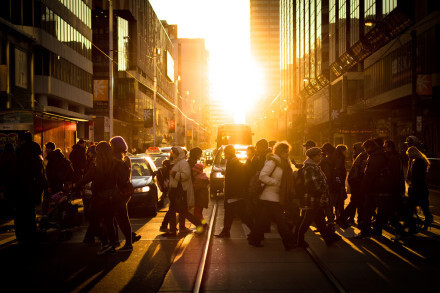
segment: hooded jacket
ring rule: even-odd
[[[281,181],[283,173],[283,169],[281,163],[281,159],[278,155],[269,153],[267,156],[266,162],[263,168],[260,173],[259,180],[265,184],[262,194],[261,194],[259,199],[274,202],[280,202],[280,189]]]
[[[185,153],[181,147],[175,147],[175,149],[178,153],[178,157],[172,161],[172,166],[170,174],[175,172],[174,176],[170,175],[170,188],[177,188],[179,180],[181,182],[183,190],[187,192],[187,197],[188,207],[194,207],[194,194],[192,181],[191,176],[192,176],[190,167],[188,163],[185,159]]]
[[[60,149],[57,149],[47,154],[47,158],[46,156],[48,162],[46,168],[46,176],[48,184],[47,186],[51,188],[52,194],[63,190],[63,183],[73,180],[73,169],[70,161],[66,159]]]

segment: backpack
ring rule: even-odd
[[[294,185],[294,191],[295,189],[294,198],[296,199],[303,200],[306,194],[306,189],[304,175],[304,171],[305,167],[304,166],[302,167],[296,171],[294,171],[294,177],[293,175]]]
[[[264,189],[265,185],[259,178],[260,174],[261,171],[257,171],[250,179],[248,187],[248,194],[250,199],[258,199],[259,197],[262,193]],[[276,164],[274,168],[272,171],[269,176],[270,178],[277,167]]]

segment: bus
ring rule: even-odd
[[[224,124],[218,126],[217,135],[217,149],[225,145],[233,144],[248,145],[252,145],[252,137],[251,126],[244,124]]]

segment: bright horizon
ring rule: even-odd
[[[250,50],[250,7],[249,0],[149,0],[160,20],[165,20],[170,24],[178,24],[178,38],[204,38],[209,55],[209,94],[211,99],[223,101],[223,106],[226,111],[233,112],[235,123],[244,123],[246,114],[262,92],[262,81],[263,77],[258,67],[252,60]]]

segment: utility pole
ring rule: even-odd
[[[156,104],[157,86],[157,67],[156,69],[157,63],[157,57],[158,49],[156,48],[154,48],[153,61],[154,71],[153,69],[154,77],[153,96],[153,146],[156,147]]]
[[[109,0],[109,57],[110,55],[109,62],[109,115],[109,132],[110,138],[113,137],[113,13],[112,0]]]
[[[110,55],[109,62],[109,100],[109,134],[110,138],[113,137],[113,13],[112,0],[109,0],[109,57]]]

